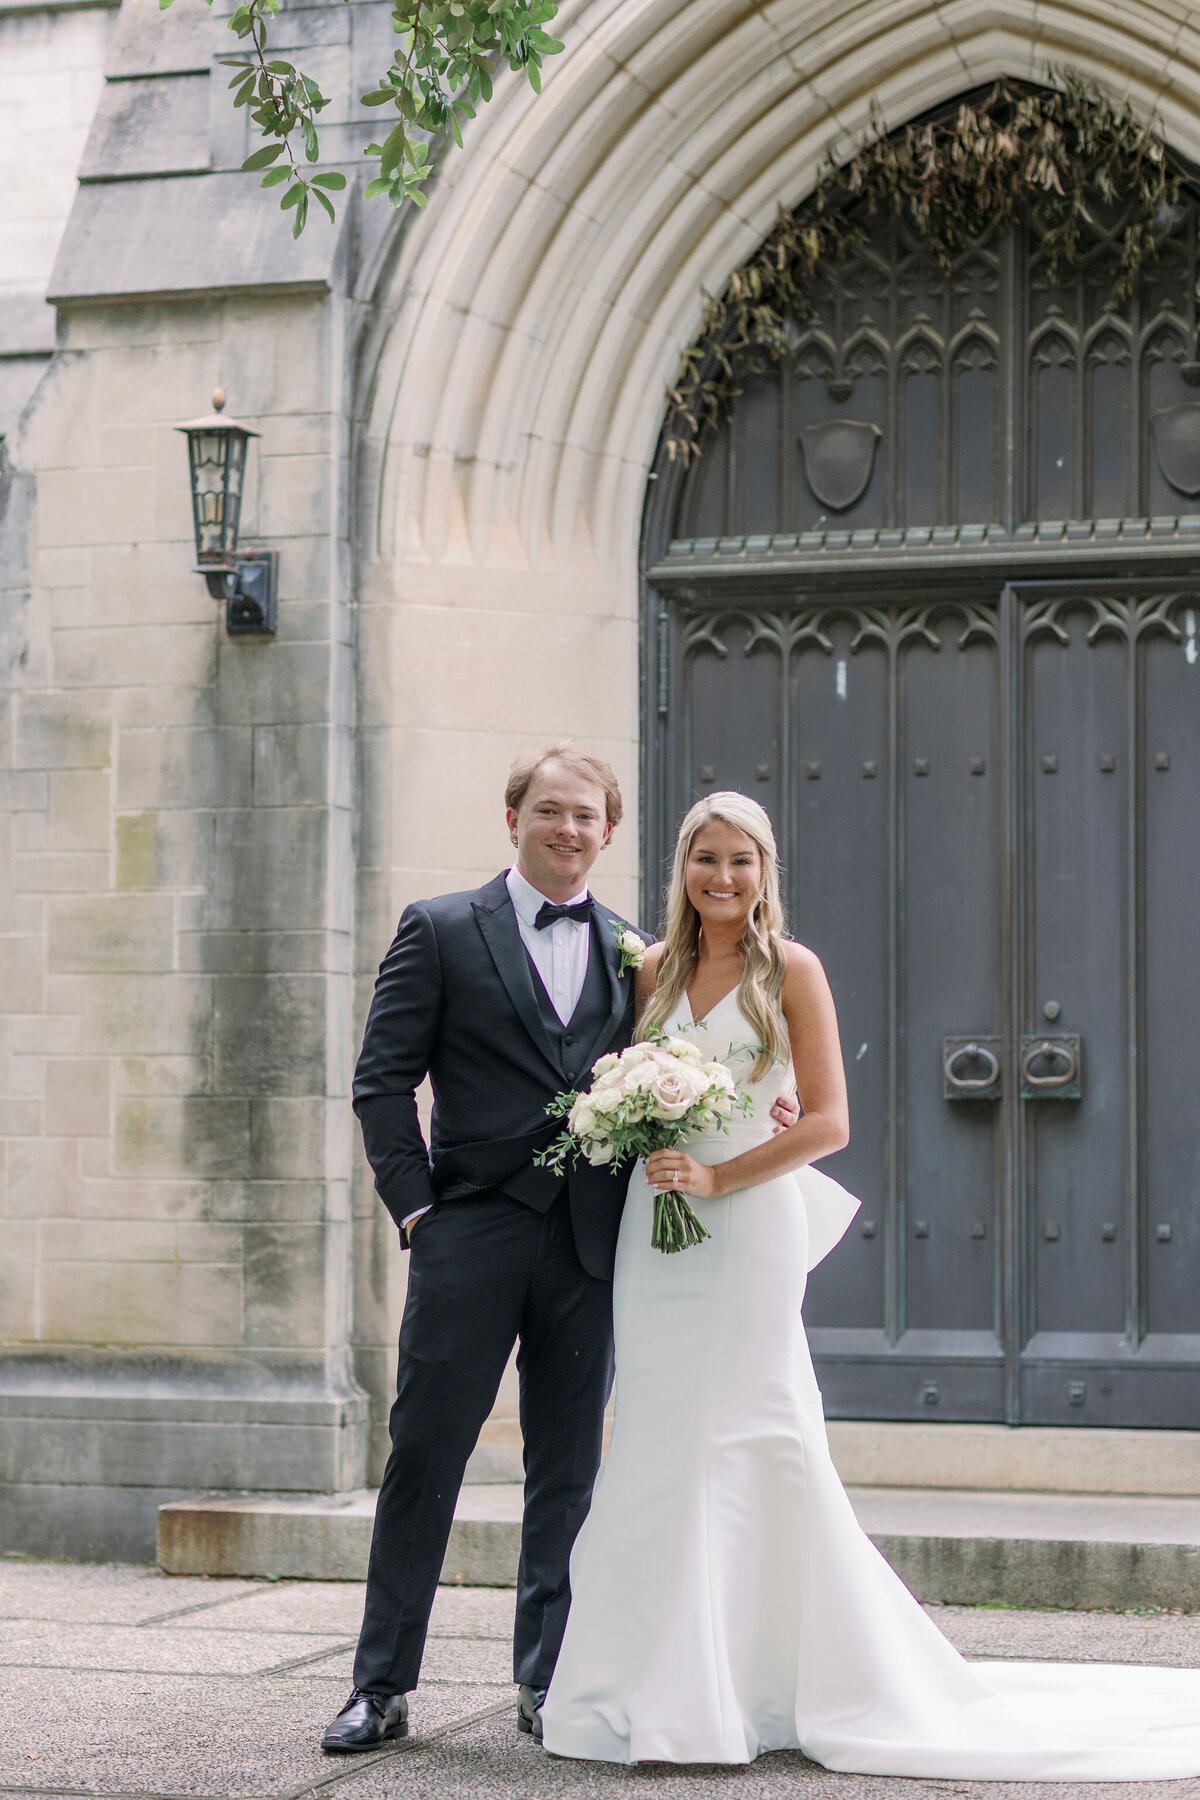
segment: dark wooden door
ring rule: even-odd
[[[1200,1019],[1200,958],[1195,939],[1200,873],[1200,682],[1196,646],[1197,592],[1098,580],[1058,585],[1022,584],[1008,595],[1016,681],[1015,840],[1017,855],[1013,965],[1017,1098],[1011,1128],[1018,1260],[1015,1315],[1018,1416],[1036,1421],[1195,1426],[1200,1417],[1200,1101],[1196,1080]],[[1031,1054],[1044,1041],[1064,1048],[1041,1058]]]
[[[1195,667],[1198,596],[1134,583],[982,585],[934,598],[841,596],[826,603],[704,604],[702,590],[669,614],[680,735],[675,816],[700,794],[731,786],[760,797],[777,823],[794,932],[822,955],[836,991],[851,1092],[852,1145],[826,1166],[865,1201],[848,1243],[814,1275],[805,1311],[830,1415],[1125,1424],[1195,1424],[1200,1410],[1200,1314],[1194,1276],[1200,1223],[1200,1104],[1194,1096],[1200,960],[1188,942],[1200,879],[1200,668]]]
[[[852,1143],[830,1166],[865,1202],[849,1242],[814,1275],[806,1310],[827,1403],[834,1415],[1200,1426],[1200,662],[1200,189],[1192,182],[1165,223],[1158,254],[1127,293],[1120,282],[1121,199],[1081,220],[1086,254],[1073,274],[1056,271],[1034,211],[1020,228],[989,231],[946,272],[895,222],[864,214],[864,240],[817,274],[785,358],[747,379],[730,418],[686,468],[661,451],[649,493],[644,532],[646,914],[653,915],[677,821],[697,794],[730,785],[762,798],[778,827],[794,930],[823,956],[838,1002],[851,1091]]]

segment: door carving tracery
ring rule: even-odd
[[[1166,230],[1160,255],[1127,300],[1114,300],[1117,218],[1091,224],[1092,249],[1076,275],[1054,280],[1032,230],[1004,230],[961,257],[947,277],[899,223],[880,223],[869,241],[818,278],[813,319],[793,329],[793,352],[781,365],[749,383],[732,420],[705,448],[683,487],[671,535],[681,538],[1011,521],[1145,517],[1193,512],[1200,497],[1200,363],[1196,351],[1197,209],[1188,204]]]

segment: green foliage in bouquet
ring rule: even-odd
[[[536,1163],[564,1174],[569,1159],[583,1158],[594,1166],[618,1166],[631,1159],[644,1159],[656,1151],[684,1148],[697,1134],[715,1129],[726,1133],[733,1113],[753,1111],[753,1098],[739,1089],[725,1064],[704,1061],[693,1044],[655,1029],[645,1041],[600,1059],[594,1066],[592,1088],[559,1094],[545,1109],[552,1118],[566,1118],[567,1127],[533,1158]],[[673,1190],[655,1195],[651,1247],[671,1254],[699,1243],[710,1235],[681,1191]]]

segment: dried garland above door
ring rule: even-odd
[[[866,143],[847,163],[828,162],[813,194],[796,210],[782,215],[761,248],[732,276],[721,296],[707,298],[700,338],[685,353],[669,401],[663,441],[668,457],[686,464],[701,451],[705,431],[727,421],[744,380],[787,354],[797,326],[812,315],[811,289],[815,276],[868,238],[869,221],[881,215],[902,222],[945,273],[970,245],[1004,225],[1027,219],[1035,230],[1053,276],[1073,270],[1092,247],[1096,218],[1119,219],[1113,299],[1125,300],[1175,220],[1182,173],[1169,156],[1157,120],[1138,120],[1128,101],[1119,104],[1072,70],[1057,70],[1048,89],[1001,79],[980,99],[961,102],[953,112],[891,133],[878,114]]]

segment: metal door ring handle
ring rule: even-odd
[[[1076,1080],[1078,1073],[1078,1060],[1074,1051],[1062,1043],[1047,1040],[1027,1046],[1023,1054],[1021,1068],[1022,1077],[1028,1087],[1040,1089],[1056,1089],[1070,1085]],[[1059,1062],[1065,1066],[1059,1073],[1038,1076],[1032,1073],[1032,1066],[1041,1056]]]
[[[947,1083],[957,1090],[980,1090],[992,1087],[1000,1078],[1000,1063],[995,1054],[985,1046],[975,1043],[969,1043],[956,1049],[945,1059],[944,1070]],[[981,1077],[972,1078],[956,1073],[958,1065],[963,1062],[970,1063],[982,1060],[987,1072]]]

